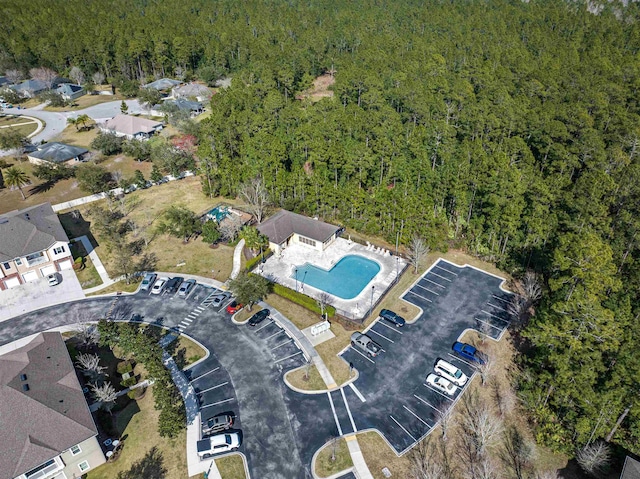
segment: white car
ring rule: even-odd
[[[458,368],[444,360],[440,359],[435,364],[434,370],[437,374],[451,382],[460,387],[464,386],[468,380],[468,377]]]
[[[161,277],[156,280],[156,281],[151,290],[151,294],[160,294],[163,290],[169,278],[165,277]]]
[[[197,442],[197,453],[202,458],[210,456],[215,454],[222,453],[238,449],[241,443],[239,434],[234,432],[235,433],[224,433],[205,438]]]
[[[452,397],[457,391],[457,387],[452,383],[446,379],[435,374],[432,373],[427,376],[426,380],[427,384],[440,391]]]
[[[58,275],[55,273],[48,275],[48,282],[49,286],[54,286],[59,284],[60,282]]]

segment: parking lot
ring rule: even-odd
[[[500,289],[502,279],[470,267],[462,267],[440,260],[421,277],[404,295],[404,299],[422,308],[423,313],[415,323],[399,328],[381,320],[374,321],[366,334],[382,347],[381,354],[371,359],[359,349],[350,346],[342,354],[342,358],[360,372],[359,377],[352,386],[343,388],[344,394],[343,402],[348,405],[353,421],[343,421],[337,408],[336,415],[343,428],[350,425],[358,430],[373,428],[379,430],[398,453],[405,451],[430,432],[438,420],[439,413],[452,406],[462,393],[460,387],[452,397],[426,384],[425,380],[438,358],[448,361],[471,378],[476,369],[471,363],[454,355],[451,350],[452,345],[467,328],[480,329],[483,323],[486,333],[495,339],[499,338],[509,324],[509,318],[506,307],[510,294]]]

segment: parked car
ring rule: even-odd
[[[49,286],[55,286],[59,284],[61,282],[57,273],[53,273],[53,274],[48,275],[48,282]]]
[[[244,307],[245,306],[241,304],[234,300],[226,307],[226,312],[229,314],[234,314]]]
[[[398,315],[394,312],[390,310],[386,309],[382,309],[380,313],[380,317],[385,320],[393,324],[397,327],[401,327],[405,325],[405,319]]]
[[[189,279],[185,281],[184,281],[180,287],[178,293],[178,295],[182,297],[186,297],[190,292],[195,285],[197,280],[193,279]]]
[[[434,367],[434,371],[439,375],[458,386],[463,387],[469,379],[461,370],[445,360],[439,359],[436,363]]]
[[[164,290],[165,286],[169,280],[167,277],[159,277],[155,282],[150,292],[150,294],[159,294]]]
[[[226,300],[231,297],[231,293],[225,292],[224,293],[216,294],[216,295],[212,297],[212,301],[211,303],[213,307],[218,307]]]
[[[453,396],[457,390],[457,387],[452,383],[446,379],[431,372],[426,379],[427,384],[444,393],[450,396]]]
[[[208,437],[197,442],[197,452],[200,457],[203,458],[216,454],[230,451],[238,449],[241,444],[239,433],[233,433],[224,433]]]
[[[368,336],[359,332],[354,332],[351,337],[351,343],[352,347],[357,347],[372,357],[376,357],[382,349],[380,345],[379,345]]]
[[[452,350],[462,358],[479,364],[485,364],[487,360],[487,356],[483,353],[467,343],[455,342],[452,347]]]
[[[177,292],[180,286],[184,279],[181,277],[174,277],[169,280],[166,285],[165,289],[167,293],[168,294],[172,294]]]
[[[261,322],[265,319],[270,316],[270,310],[266,309],[262,309],[253,315],[249,320],[248,324],[251,326],[255,326]]]
[[[152,286],[157,277],[158,276],[154,273],[146,273],[141,283],[140,290],[143,291],[148,291]]]
[[[204,423],[202,425],[202,432],[203,436],[208,435],[225,430],[230,429],[233,425],[233,416],[226,414],[219,414],[209,419]]]

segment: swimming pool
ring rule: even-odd
[[[206,214],[209,219],[213,220],[218,223],[225,219],[230,213],[229,208],[224,206],[218,205],[212,209]]]
[[[346,255],[328,271],[308,263],[298,267],[291,277],[298,280],[300,289],[303,285],[308,285],[343,299],[352,299],[358,295],[376,275],[380,270],[380,265],[376,262],[358,255]]]

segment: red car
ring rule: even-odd
[[[234,300],[226,307],[226,312],[229,314],[234,314],[244,307],[243,306],[243,305]]]

